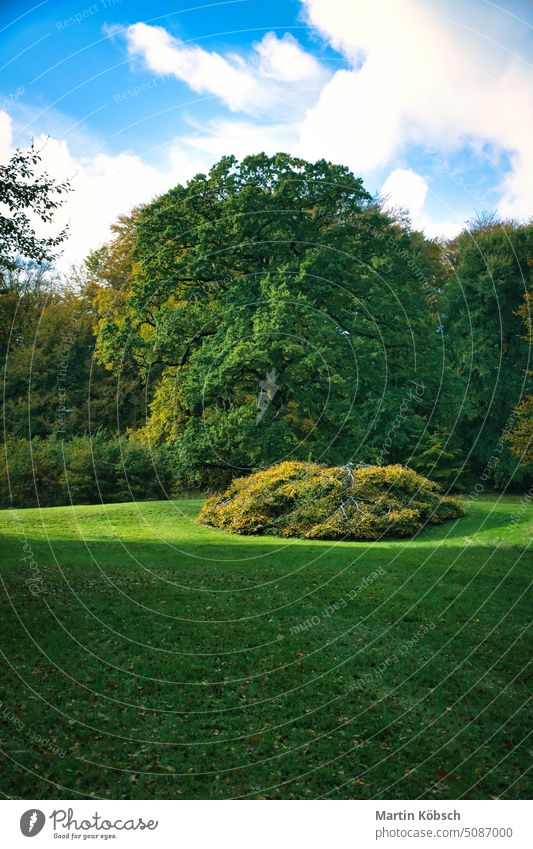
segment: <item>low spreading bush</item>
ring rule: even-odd
[[[355,468],[322,466],[317,464],[293,461],[280,463],[266,470],[235,479],[225,491],[207,501],[199,517],[201,522],[230,532],[242,534],[264,534],[317,539],[375,540],[386,537],[411,537],[426,524],[439,524],[462,515],[463,509],[458,499],[443,495],[440,486],[410,469],[398,465]]]

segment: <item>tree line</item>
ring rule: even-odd
[[[485,487],[519,492],[531,482],[531,406],[530,372],[533,225],[481,216],[452,241],[430,240],[414,229],[404,215],[388,211],[347,168],[324,161],[311,163],[282,154],[271,157],[261,154],[240,161],[226,156],[210,170],[118,219],[110,241],[89,255],[81,267],[60,280],[44,255],[21,257],[20,243],[3,264],[0,316],[4,364],[4,435],[6,460],[1,481],[1,502],[22,505],[40,504],[166,497],[187,489],[219,490],[233,478],[284,460],[304,460],[335,466],[399,462],[457,491],[465,490],[483,477]]]

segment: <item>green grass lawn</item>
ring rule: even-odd
[[[375,798],[524,798],[531,794],[527,772],[530,761],[528,648],[531,506],[519,497],[481,498],[469,507],[464,519],[421,533],[416,540],[378,543],[330,543],[231,536],[196,524],[200,500],[2,511],[2,660],[0,720],[4,757],[0,789],[6,796],[20,798]]]

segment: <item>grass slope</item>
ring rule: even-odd
[[[470,505],[464,518],[420,534],[415,540],[368,543],[331,543],[227,535],[194,522],[202,502],[193,500],[0,512],[3,534],[0,722],[4,755],[0,791],[15,798],[224,798],[231,797],[274,798],[418,798],[528,797],[527,660],[528,589],[531,569],[531,507],[519,497],[483,498]]]

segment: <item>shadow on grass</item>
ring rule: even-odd
[[[249,544],[256,545],[262,544],[277,548],[288,546],[327,547],[348,546],[352,548],[360,547],[397,546],[444,543],[448,540],[496,531],[506,532],[514,527],[519,528],[528,524],[528,510],[520,510],[520,504],[499,504],[495,502],[488,511],[483,505],[474,505],[468,508],[464,516],[439,525],[426,524],[422,530],[412,537],[385,538],[377,540],[311,540],[293,537],[288,538],[267,534],[233,534],[198,522],[196,518],[200,510],[200,503],[192,509],[190,503],[183,506],[187,508],[182,512],[181,505],[175,501],[163,502],[143,502],[131,506],[129,521],[125,522],[125,515],[107,509],[111,507],[129,507],[129,505],[84,505],[67,508],[45,508],[41,511],[21,511],[30,527],[28,512],[35,513],[34,527],[50,529],[50,536],[54,538],[58,517],[54,513],[65,510],[73,511],[64,515],[67,520],[65,530],[71,525],[73,532],[72,536],[58,536],[59,539],[83,539],[106,542],[112,539],[153,544],[155,536],[149,536],[150,524],[164,518],[165,522],[157,531],[157,541],[174,546],[190,542],[205,546],[231,547]],[[87,520],[98,518],[100,527],[109,526],[109,532],[95,533],[91,526],[83,538],[84,525]],[[179,509],[174,525],[172,521],[172,514],[165,512],[174,505]]]
[[[202,546],[195,543],[171,547],[161,542],[128,542],[124,545],[117,541],[56,539],[50,546],[45,540],[28,538],[36,565],[34,569],[20,562],[20,554],[14,544],[2,553],[3,579],[10,590],[20,587],[21,592],[28,593],[28,580],[42,581],[44,590],[72,583],[73,587],[95,582],[112,593],[115,581],[142,585],[146,591],[158,593],[164,586],[196,591],[228,594],[255,590],[275,595],[279,592],[305,596],[327,586],[341,593],[365,580],[371,584],[371,593],[386,594],[409,584],[423,589],[435,584],[441,575],[448,574],[446,581],[466,582],[479,571],[482,581],[493,582],[495,576],[502,577],[509,571],[523,577],[533,564],[533,553],[520,545],[499,546],[478,544],[441,546],[432,548],[394,545],[388,548],[359,545],[330,548],[308,545],[276,549],[275,545],[256,542],[252,545],[241,544],[238,549],[218,545],[214,556],[212,543]]]

